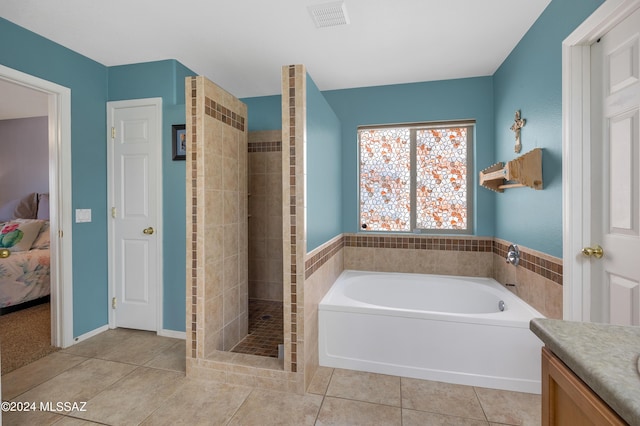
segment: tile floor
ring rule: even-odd
[[[234,352],[261,356],[278,357],[278,344],[284,344],[283,317],[283,302],[254,299],[249,299],[249,316],[248,335],[231,350]]]
[[[57,402],[86,403],[81,411],[66,411],[4,412],[2,425],[80,425],[95,424],[120,425],[177,425],[342,425],[540,425],[540,397],[536,395],[463,386],[376,374],[320,367],[306,394],[300,395],[214,382],[204,382],[184,376],[185,341],[157,336],[153,333],[122,329],[107,331],[72,347],[52,354],[2,377],[2,401],[49,403],[57,409]]]

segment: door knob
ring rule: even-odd
[[[585,256],[590,257],[592,256],[598,259],[602,258],[604,254],[604,252],[601,246],[597,245],[594,247],[586,247],[582,249],[582,254]]]
[[[153,227],[149,227],[143,230],[144,235],[145,234],[147,235],[151,235],[155,232],[154,231]]]

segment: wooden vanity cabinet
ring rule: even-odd
[[[583,425],[628,425],[625,421],[621,418],[556,356],[548,348],[542,347],[542,425],[574,426]]]

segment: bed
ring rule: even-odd
[[[35,204],[31,210],[15,210],[10,219],[6,213],[0,217],[0,315],[48,301],[50,293],[50,245],[48,213],[48,194],[30,194],[31,202]]]

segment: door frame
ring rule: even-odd
[[[115,204],[113,182],[113,151],[111,147],[112,141],[110,128],[113,118],[113,110],[117,108],[154,106],[157,117],[156,133],[159,139],[159,146],[155,153],[156,169],[156,206],[155,206],[157,218],[155,225],[159,235],[155,261],[157,277],[156,298],[156,333],[162,334],[163,326],[163,234],[163,157],[163,120],[162,97],[151,98],[137,99],[107,102],[107,188],[108,224],[108,282],[109,328],[116,328],[116,315],[115,310],[111,308],[111,301],[116,293],[116,283],[114,279],[116,275],[115,266],[115,233],[110,210]]]
[[[590,46],[610,30],[640,7],[640,0],[607,0],[562,42],[562,104],[563,144],[563,310],[564,320],[591,321],[591,277],[589,273],[589,262],[585,262],[580,249],[592,244],[591,225],[592,217],[590,183],[591,144],[598,142],[591,139],[590,130],[591,117],[590,74]]]
[[[58,233],[58,238],[52,238],[50,247],[51,287],[51,345],[58,347],[68,347],[74,344],[73,327],[72,223],[72,196],[71,129],[71,89],[40,78],[0,65],[0,79],[46,94],[48,99],[48,130],[49,164],[50,222],[51,233]]]

